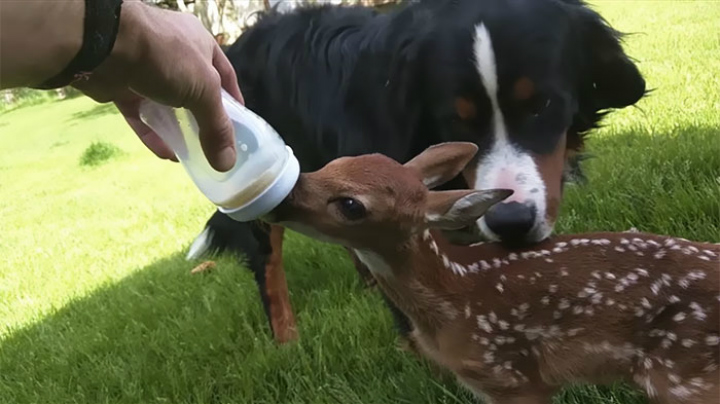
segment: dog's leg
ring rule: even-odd
[[[294,316],[289,296],[282,258],[282,251],[284,232],[284,227],[271,225],[269,230],[270,252],[265,265],[264,277],[265,285],[265,291],[267,295],[270,321],[275,339],[278,343],[285,343],[298,339],[298,333]]]
[[[274,334],[271,313],[271,302],[267,292],[266,273],[266,264],[269,259],[269,255],[256,253],[248,257],[248,267],[253,272],[254,276],[268,324],[272,333]],[[264,246],[269,250],[269,238],[267,233],[261,233],[256,236],[259,245]]]

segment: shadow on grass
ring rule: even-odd
[[[108,114],[117,112],[117,109],[113,103],[105,103],[96,105],[89,109],[73,113],[68,119],[68,121],[72,121],[97,118],[104,116]]]
[[[687,126],[654,136],[625,133],[601,137],[592,136],[589,140],[589,151],[594,157],[583,164],[589,180],[587,185],[568,187],[557,230],[561,232],[574,232],[604,230],[623,231],[635,226],[640,230],[704,241],[720,242],[720,127]]]
[[[192,265],[179,254],[158,261],[128,277],[69,304],[35,324],[15,331],[0,344],[0,402],[167,402],[178,403],[251,402],[267,403],[344,402],[472,402],[457,386],[432,382],[426,367],[409,356],[396,352],[390,318],[374,292],[360,290],[357,276],[343,250],[293,235],[286,244],[285,259],[291,297],[301,333],[301,342],[282,347],[274,346],[251,273],[226,257],[218,261],[218,268],[209,274],[189,275]],[[625,230],[630,227],[693,238],[719,241],[720,145],[717,128],[681,128],[673,136],[651,137],[628,134],[592,138],[590,151],[598,157],[587,162],[589,185],[569,190],[562,225],[566,231]],[[612,402],[643,403],[637,394],[624,388],[581,388],[567,390],[553,402],[566,404]]]
[[[267,402],[312,401],[317,388],[334,376],[340,378],[334,386],[351,392],[363,389],[363,374],[372,374],[372,366],[385,362],[392,366],[387,370],[402,369],[407,360],[394,350],[389,316],[382,310],[379,299],[371,293],[361,291],[349,261],[334,256],[345,252],[293,236],[301,251],[288,253],[290,259],[299,254],[311,260],[295,259],[298,263],[288,275],[294,307],[303,337],[301,343],[278,348],[271,339],[269,329],[251,273],[228,257],[220,258],[217,269],[209,273],[193,275],[189,272],[196,263],[188,262],[179,254],[157,261],[116,283],[99,289],[86,297],[73,301],[36,323],[13,332],[0,343],[0,403],[50,402],[58,403],[71,402]],[[380,372],[380,382],[401,384]],[[312,288],[303,288],[300,278],[313,279]],[[359,362],[357,356],[339,354],[360,352],[369,347]],[[402,395],[390,385],[382,388],[390,394]],[[414,363],[415,373],[425,371]],[[353,321],[346,316],[353,311]]]
[[[0,345],[0,402],[49,402],[55,395],[57,402],[104,402],[108,399],[124,400],[138,397],[139,390],[154,380],[160,383],[169,382],[167,375],[186,372],[173,367],[184,363],[189,367],[206,366],[208,357],[220,356],[232,338],[238,338],[238,334],[213,335],[207,331],[221,329],[228,324],[247,326],[260,332],[267,328],[253,312],[260,313],[260,308],[253,299],[245,302],[254,309],[240,306],[243,299],[234,297],[241,271],[217,271],[222,276],[188,276],[189,264],[178,255],[159,261],[117,283],[100,289],[89,296],[72,302],[38,323],[15,332]]]

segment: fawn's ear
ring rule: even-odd
[[[427,223],[431,227],[449,230],[456,230],[475,223],[490,207],[512,195],[514,191],[507,189],[490,189],[486,190],[464,190],[442,191],[432,191],[428,194],[427,207],[425,215]]]
[[[428,148],[408,162],[404,165],[418,171],[424,184],[430,189],[434,188],[451,180],[461,172],[473,158],[478,151],[478,147],[474,143],[464,142],[449,142],[435,145]]]

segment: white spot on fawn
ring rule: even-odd
[[[647,277],[649,276],[649,274],[647,270],[643,268],[635,268],[635,270],[638,274],[642,276]]]
[[[498,318],[494,311],[491,311],[489,314],[489,321],[494,324],[497,323]]]
[[[647,309],[651,309],[652,307],[652,306],[647,298],[643,297],[641,300],[641,305]]]
[[[492,333],[493,330],[485,315],[478,315],[477,317],[478,327],[484,331],[488,333]]]
[[[584,330],[584,328],[573,328],[575,329],[570,329],[567,333],[568,336],[573,337],[580,333],[580,332]]]
[[[686,318],[686,314],[683,312],[678,312],[673,318],[674,321],[676,322],[680,322],[684,320]]]
[[[703,308],[696,302],[691,302],[689,306],[692,310],[693,310],[692,315],[696,320],[704,320],[707,316]]]
[[[671,394],[679,398],[684,399],[689,397],[693,394],[692,393],[687,387],[681,385],[679,386],[671,387],[669,390]]]

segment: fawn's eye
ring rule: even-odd
[[[351,198],[341,198],[336,201],[336,203],[341,214],[348,220],[352,221],[356,221],[364,218],[367,214],[366,209],[362,203],[355,199]]]

